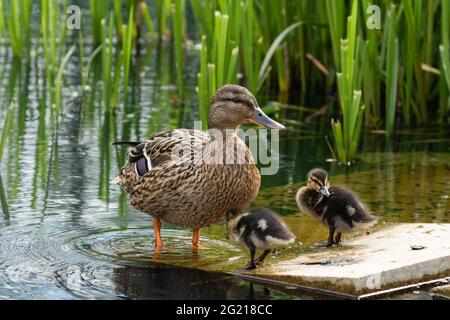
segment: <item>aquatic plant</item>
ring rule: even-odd
[[[354,6],[354,1],[339,0],[333,1],[273,1],[257,0],[240,3],[231,1],[205,2],[194,0],[191,4],[197,22],[203,33],[209,57],[200,69],[199,93],[205,92],[205,72],[213,68],[217,69],[216,80],[222,73],[221,61],[211,59],[217,52],[214,42],[217,38],[216,18],[225,14],[233,23],[230,29],[232,46],[239,48],[237,71],[243,75],[242,82],[253,91],[276,79],[279,91],[287,91],[294,87],[303,95],[310,88],[332,90],[334,81],[338,83],[339,100],[341,108],[343,100],[352,100],[353,93],[342,97],[338,77],[334,78],[334,71],[342,72],[342,45],[341,40],[344,36],[346,12]],[[426,2],[405,0],[398,2],[391,1],[372,3],[362,0],[360,14],[363,19],[355,25],[354,39],[347,35],[348,40],[355,43],[354,59],[360,59],[360,64],[353,70],[354,84],[361,93],[361,101],[367,107],[361,120],[366,126],[378,129],[383,126],[390,135],[393,131],[395,123],[411,124],[429,122],[433,109],[429,103],[439,97],[439,117],[442,121],[448,113],[449,103],[446,75],[448,60],[448,38],[450,9],[447,1],[432,1]],[[306,22],[287,37],[285,42],[276,47],[274,59],[263,59],[278,36],[291,25],[300,22],[304,17]],[[199,96],[201,115],[207,99]],[[440,26],[436,22],[436,13],[440,11]],[[375,26],[370,26],[370,20],[379,19]],[[438,37],[442,38],[440,47],[435,44]],[[432,90],[437,81],[439,85],[439,91]],[[350,130],[355,129],[355,124],[350,123]],[[434,61],[439,61],[439,66],[433,66]],[[383,14],[376,16],[377,8]],[[398,30],[405,30],[404,34],[399,35]],[[257,70],[265,70],[265,76]],[[343,137],[353,135],[347,132]],[[207,64],[215,64],[208,69]],[[226,58],[225,65],[231,60]]]
[[[11,103],[6,114],[2,128],[0,142],[0,163],[2,163],[3,154],[4,152],[7,141],[8,135],[12,125],[13,120],[13,116],[15,108],[14,107],[14,103]]]
[[[184,61],[183,42],[184,32],[185,34],[184,25],[184,17],[185,5],[184,0],[175,0],[171,8],[172,22],[172,26],[174,43],[177,72],[177,79],[178,91],[183,98],[183,73]]]
[[[386,101],[385,106],[386,128],[387,134],[392,134],[394,128],[395,112],[396,106],[397,92],[399,53],[399,49],[398,38],[396,37],[395,14],[395,6],[393,5],[387,16],[388,24],[386,52]],[[409,108],[404,104],[404,114],[409,116]]]
[[[135,5],[133,1],[130,6],[127,25],[124,24],[122,27],[122,48],[121,57],[123,68],[124,75],[123,80],[123,94],[124,98],[123,99],[126,105],[128,94],[128,85],[130,73],[130,68],[132,52],[134,43],[135,35],[135,28],[134,11]]]
[[[198,75],[198,90],[200,117],[205,129],[207,126],[207,117],[209,110],[209,102],[215,91],[224,84],[233,82],[236,76],[237,64],[237,56],[239,52],[238,46],[233,48],[230,40],[229,25],[228,23],[229,19],[228,15],[216,11],[214,22],[214,37],[212,43],[208,46],[206,36],[202,36],[200,59],[200,71]]]
[[[156,15],[158,23],[158,31],[160,35],[160,36],[165,35],[166,35],[166,26],[168,18],[170,14],[171,6],[171,0],[155,0],[156,11]]]
[[[9,4],[6,6],[7,14],[6,13],[7,21],[7,28],[9,36],[13,50],[15,56],[22,57],[24,53],[28,59],[30,48],[31,12],[32,0],[12,0],[7,2]],[[2,21],[3,19],[3,12],[2,14]],[[1,23],[4,25],[4,22]]]
[[[61,63],[58,70],[55,82],[55,100],[54,98],[55,103],[56,117],[57,123],[58,123],[60,112],[61,114],[61,106],[62,108],[61,99],[61,91],[63,79],[63,72],[70,58],[74,52],[77,46],[73,45],[67,52],[61,61]]]
[[[146,3],[142,1],[143,2],[140,2],[141,11],[145,21],[148,28],[149,32],[154,33],[156,32],[155,29],[152,19],[150,15],[149,9]]]
[[[89,4],[91,20],[92,30],[95,43],[100,43],[102,38],[102,33],[101,35],[102,27],[102,20],[104,20],[108,14],[110,1],[108,0],[89,0]],[[114,6],[116,14],[120,16],[120,9],[118,1],[114,0]]]
[[[335,141],[335,149],[339,162],[346,163],[354,159],[359,140],[362,120],[362,111],[364,107],[361,104],[361,91],[358,89],[359,85],[356,76],[357,72],[356,69],[359,68],[359,60],[356,52],[356,48],[358,40],[356,34],[358,11],[358,2],[354,1],[352,7],[352,14],[348,17],[347,28],[347,38],[341,41],[340,60],[341,58],[340,69],[341,71],[337,73],[337,78],[340,104],[342,115],[342,126],[341,121],[332,119],[332,128]]]
[[[109,108],[111,103],[111,73],[113,54],[113,24],[114,22],[113,13],[111,13],[109,19],[109,26],[107,30],[106,25],[106,21],[103,19],[101,22],[101,35],[102,57],[102,70],[103,92],[103,100],[106,108]]]
[[[449,121],[450,99],[450,62],[449,27],[450,5],[446,0],[422,1],[401,0],[397,1],[342,0],[294,1],[251,0],[247,1],[220,0],[216,1],[190,0],[155,0],[151,5],[141,0],[89,0],[88,9],[92,27],[79,30],[80,56],[83,61],[85,50],[82,41],[94,40],[96,49],[86,54],[88,65],[81,78],[83,91],[89,81],[90,70],[96,55],[101,53],[102,98],[106,106],[116,107],[123,99],[125,105],[128,100],[128,87],[133,71],[133,55],[135,50],[138,56],[142,44],[156,35],[161,40],[169,39],[172,44],[176,69],[176,80],[179,96],[183,101],[184,59],[186,52],[192,48],[190,40],[200,43],[198,81],[199,114],[206,128],[209,101],[216,88],[226,83],[240,82],[262,98],[266,91],[285,93],[280,98],[286,106],[288,97],[305,102],[310,92],[322,92],[337,98],[338,103],[331,104],[332,113],[337,116],[332,129],[335,134],[335,151],[340,160],[346,162],[356,156],[359,123],[366,128],[383,129],[391,136],[396,126]],[[68,1],[0,0],[0,36],[16,56],[28,61],[32,49],[43,53],[44,69],[51,105],[55,105],[57,72],[66,49],[65,42],[67,33],[71,34],[64,25],[64,14]],[[352,15],[356,1],[359,8],[357,21],[349,35],[349,23],[345,17]],[[382,12],[378,27],[369,27],[369,21],[374,19],[376,8]],[[40,39],[31,46],[31,30],[39,30]],[[144,26],[153,34],[151,38],[141,31]],[[338,148],[339,129],[343,138]],[[194,23],[186,23],[193,13]],[[37,28],[32,27],[34,21],[38,22]],[[30,19],[35,12],[38,19]],[[359,112],[364,104],[364,113]]]
[[[442,123],[444,121],[445,117],[449,117],[450,111],[450,16],[450,5],[449,1],[441,1],[441,43],[439,46],[439,51],[441,60],[441,72],[439,80],[440,103],[439,104],[439,118]],[[446,83],[447,87],[444,87]]]

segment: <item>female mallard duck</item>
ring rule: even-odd
[[[326,171],[321,169],[312,169],[307,176],[307,185],[299,189],[296,196],[297,204],[301,211],[311,214],[329,228],[329,236],[325,246],[329,247],[340,242],[342,232],[348,232],[360,229],[367,229],[376,223],[379,218],[370,215],[365,207],[359,199],[349,191],[341,187],[329,187],[328,175]],[[333,239],[335,231],[337,236]]]
[[[205,132],[187,129],[160,132],[143,142],[117,142],[113,145],[128,145],[133,147],[128,154],[128,163],[122,167],[116,181],[129,195],[130,201],[135,208],[152,216],[157,249],[163,246],[160,234],[161,220],[178,226],[193,228],[193,247],[199,247],[199,229],[225,219],[231,210],[244,210],[257,195],[260,185],[260,175],[251,152],[236,133],[236,129],[243,123],[255,123],[271,129],[285,129],[282,125],[266,116],[259,106],[255,98],[246,88],[236,85],[225,85],[217,91],[211,101],[209,116],[209,129]]]
[[[295,240],[295,237],[289,229],[275,212],[265,208],[256,208],[247,213],[242,214],[234,217],[228,221],[228,235],[231,235],[232,239],[236,242],[247,247],[250,252],[250,260],[245,268],[250,269],[256,268],[256,264],[262,263],[269,252],[273,249],[280,247],[287,246]],[[255,263],[255,254],[257,249],[264,249],[262,253]]]

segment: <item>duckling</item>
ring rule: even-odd
[[[325,246],[329,247],[340,242],[342,233],[362,229],[367,229],[377,223],[378,218],[370,214],[361,201],[351,192],[341,187],[329,187],[328,174],[325,170],[317,168],[310,171],[307,176],[307,185],[299,189],[296,195],[296,201],[300,210],[310,214],[322,222],[325,226],[329,228],[329,236]],[[335,238],[333,239],[335,231],[337,233]]]
[[[250,252],[250,260],[245,267],[248,270],[255,269],[257,264],[262,263],[270,251],[278,247],[286,246],[294,241],[295,237],[278,215],[274,212],[265,208],[255,208],[249,212],[235,216],[227,222],[228,226],[228,238],[231,234],[233,240],[238,243],[247,247]],[[255,254],[257,249],[262,249],[264,250],[255,263]]]

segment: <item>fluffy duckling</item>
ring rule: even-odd
[[[250,252],[250,260],[245,268],[248,270],[256,268],[256,264],[262,263],[270,251],[278,247],[286,246],[294,241],[295,237],[278,215],[274,212],[265,208],[257,208],[245,213],[234,217],[228,221],[228,236],[231,235],[233,240],[238,243],[247,247]],[[264,250],[255,263],[255,254],[257,249],[262,249]]]
[[[369,214],[362,202],[351,192],[341,187],[329,187],[328,174],[325,170],[316,168],[310,171],[307,176],[307,185],[299,189],[296,195],[296,201],[300,210],[310,214],[322,222],[325,226],[329,228],[329,236],[326,245],[328,247],[339,243],[341,239],[341,233],[362,229],[366,229],[376,224],[378,218]],[[337,233],[335,238],[333,238],[335,232]]]

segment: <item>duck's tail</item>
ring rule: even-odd
[[[120,141],[115,141],[117,142],[113,142],[112,145],[122,145],[134,147],[140,144],[140,142],[136,142]]]

